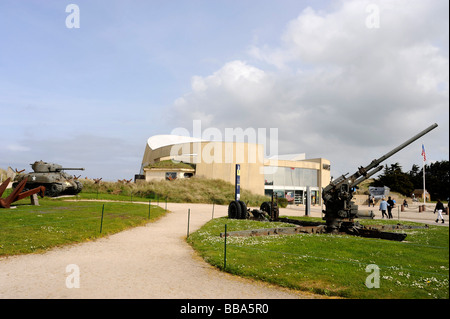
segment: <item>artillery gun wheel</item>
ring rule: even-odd
[[[275,206],[273,210],[273,216],[272,213],[272,203],[270,202],[263,202],[260,207],[260,210],[268,214],[270,220],[277,220],[279,215],[279,209],[277,205],[275,203],[274,207]]]
[[[247,219],[249,215],[247,211],[247,207],[245,203],[246,202],[244,202],[240,200],[238,201],[241,207],[241,212],[240,219]]]
[[[265,212],[270,215],[271,211],[271,202],[263,202],[260,207],[260,210]]]
[[[228,218],[235,219],[240,219],[242,210],[241,205],[239,202],[240,201],[231,201],[228,208]]]

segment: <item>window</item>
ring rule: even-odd
[[[265,185],[286,186],[291,186],[304,187],[309,186],[314,187],[318,187],[318,183],[317,170],[313,169],[300,168],[284,167],[265,167]]]
[[[165,179],[168,180],[173,180],[177,179],[177,173],[175,172],[166,172],[165,175]]]

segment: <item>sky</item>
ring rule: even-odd
[[[266,147],[266,155],[305,153],[307,158],[323,157],[331,161],[331,175],[336,177],[345,173],[353,173],[432,124],[437,123],[438,127],[383,163],[388,165],[398,162],[406,172],[415,164],[422,166],[422,143],[426,148],[427,164],[449,159],[449,3],[441,0],[351,0],[347,1],[267,0],[80,1],[0,0],[0,168],[31,169],[30,164],[37,160],[57,163],[67,167],[84,167],[83,177],[107,180],[128,179],[139,173],[147,139],[156,134],[170,134],[184,128],[193,135],[194,123],[200,123],[203,130],[213,128],[224,134],[226,129],[266,129],[267,138],[276,148]]]

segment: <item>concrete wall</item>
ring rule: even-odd
[[[225,180],[233,184],[235,183],[235,168],[236,164],[241,164],[241,176],[240,178],[241,188],[251,191],[257,194],[264,195],[263,149],[263,145],[259,144],[224,142],[201,142],[201,162],[196,165],[196,175],[208,178]]]
[[[211,142],[207,143],[202,143],[202,162],[197,164],[196,171],[197,175],[215,179],[221,179],[235,184],[235,168],[236,164],[241,164],[240,178],[241,188],[248,190],[260,195],[264,195],[263,145],[258,144],[223,142]],[[214,156],[215,161],[209,160],[207,156]]]

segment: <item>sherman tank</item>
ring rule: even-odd
[[[31,189],[40,186],[44,186],[46,190],[44,195],[51,197],[55,197],[67,194],[77,194],[82,191],[83,185],[78,180],[64,171],[67,170],[84,170],[84,168],[66,168],[57,164],[40,161],[36,161],[31,165],[33,172],[17,175],[13,184],[13,189],[23,180],[27,177],[27,182],[24,189]]]

